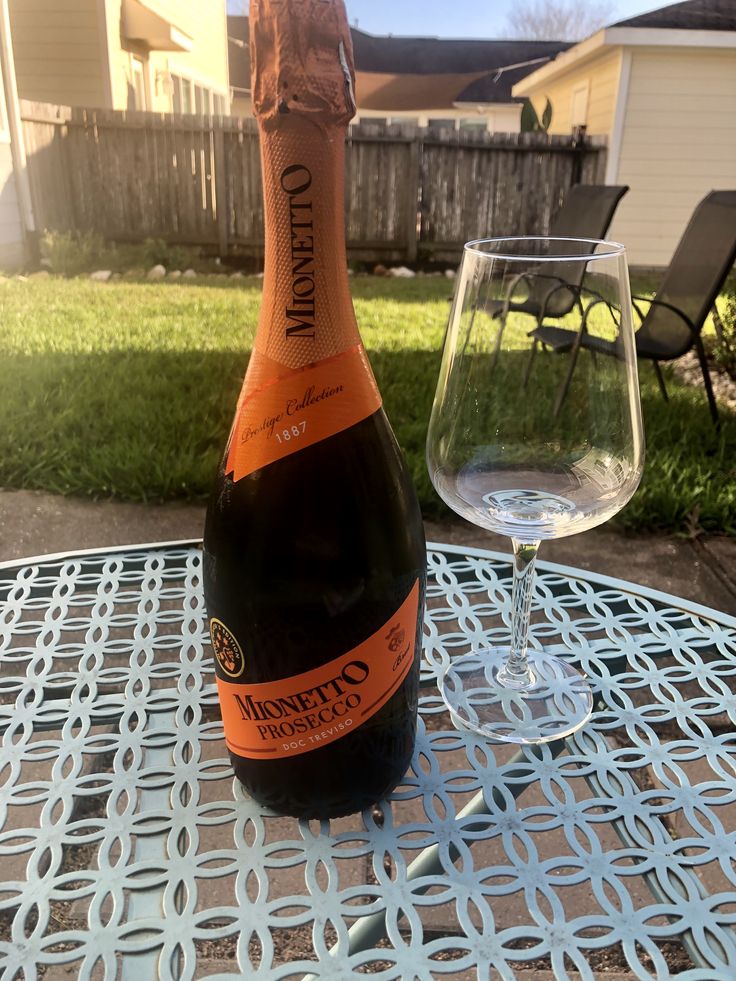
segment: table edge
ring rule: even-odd
[[[715,621],[723,625],[736,629],[736,617],[725,612],[695,602],[679,596],[661,591],[627,580],[612,577],[571,566],[537,559],[536,567],[541,572],[558,574],[570,579],[576,579],[630,594],[636,597],[661,603],[674,609]],[[120,545],[43,554],[0,562],[0,572],[17,568],[105,555],[111,556],[133,552],[179,548],[202,548],[202,538],[188,538],[186,539]],[[511,553],[468,546],[430,541],[426,541],[427,550],[434,550],[465,557],[511,561]]]

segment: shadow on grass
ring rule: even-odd
[[[432,276],[419,276],[412,279],[390,278],[361,274],[350,278],[351,293],[355,300],[380,300],[391,303],[419,303],[428,301],[451,300],[455,284],[444,277]],[[263,279],[253,276],[231,277],[226,274],[204,274],[189,278],[167,279],[151,281],[138,278],[116,280],[105,287],[109,289],[130,286],[141,287],[148,291],[185,290],[190,287],[230,291],[245,290],[258,293],[262,291]]]
[[[228,434],[247,359],[242,350],[186,352],[8,355],[0,367],[0,485],[70,494],[138,500],[205,499]],[[721,434],[713,431],[702,389],[687,389],[671,381],[671,402],[664,404],[648,371],[642,371],[642,395],[648,450],[644,481],[638,493],[617,520],[630,528],[684,530],[694,513],[703,529],[736,534],[736,419],[724,411]],[[425,464],[426,431],[440,363],[440,351],[369,352],[389,417],[412,470],[425,516],[438,519],[449,514],[430,485]]]

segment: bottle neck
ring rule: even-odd
[[[261,130],[261,141],[265,213],[265,260],[262,307],[255,347],[259,354],[292,369],[316,363],[354,347],[360,341],[348,286],[344,224],[344,127],[338,126],[322,127],[303,115],[288,113]]]

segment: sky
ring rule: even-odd
[[[503,37],[507,13],[516,0],[428,0],[346,0],[349,22],[372,34],[384,34],[474,38]],[[612,0],[613,15],[609,23],[667,5],[670,0]],[[230,13],[243,13],[249,0],[227,0]]]

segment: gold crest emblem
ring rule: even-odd
[[[241,648],[231,631],[217,618],[210,618],[210,634],[213,650],[219,664],[225,674],[231,678],[237,678],[241,676],[244,670],[245,664],[243,653]]]

